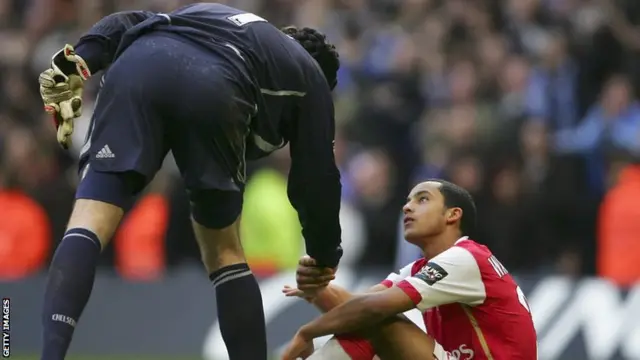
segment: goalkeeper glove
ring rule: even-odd
[[[45,111],[53,117],[57,132],[57,139],[59,143],[64,149],[68,149],[71,144],[71,137],[74,126],[73,122],[75,118],[80,116],[82,111],[82,95],[84,82],[92,75],[84,59],[75,53],[74,48],[67,44],[64,48],[59,51],[52,57],[51,68],[44,71],[39,75],[40,92],[44,105]]]

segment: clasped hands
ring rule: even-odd
[[[316,261],[312,258],[308,256],[304,256],[299,261],[296,271],[296,287],[285,285],[282,291],[287,297],[300,297],[313,304],[314,299],[329,285],[330,281],[335,280],[335,273],[337,269],[318,267]],[[306,338],[302,332],[298,331],[285,351],[282,359],[294,359],[299,358],[306,359],[314,352],[313,339]]]

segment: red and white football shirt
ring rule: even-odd
[[[388,287],[397,286],[409,295],[423,315],[428,334],[447,351],[461,360],[473,359],[478,360],[537,360],[537,344],[536,335],[529,307],[523,293],[512,277],[500,262],[493,255],[488,248],[464,237],[460,239],[449,249],[429,260],[421,259],[405,267],[397,274],[392,274],[382,283]]]

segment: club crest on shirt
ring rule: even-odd
[[[421,279],[429,285],[433,285],[437,282],[445,278],[448,274],[442,267],[437,264],[433,262],[429,262],[417,273],[416,273],[415,277]]]

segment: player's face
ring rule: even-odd
[[[443,196],[439,190],[441,184],[437,182],[424,182],[415,186],[411,191],[403,208],[404,216],[404,235],[406,240],[412,243],[419,243],[421,239],[436,235],[444,231],[446,227],[447,223],[445,216],[446,209]]]

